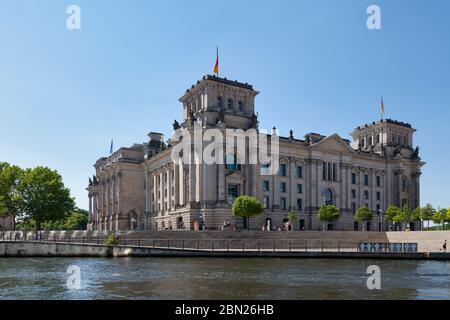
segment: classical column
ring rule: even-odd
[[[168,204],[169,211],[171,211],[173,210],[172,199],[172,194],[173,180],[174,174],[173,176],[174,168],[171,166],[169,166],[167,170],[167,176],[168,182],[167,186]]]
[[[201,186],[202,176],[202,164],[200,164],[197,160],[197,162],[195,165],[195,200],[197,203],[201,202],[202,198],[202,190]]]
[[[259,187],[259,183],[257,182],[262,181],[258,179],[258,172],[259,168],[257,164],[252,164],[251,167],[251,189],[250,193],[251,195],[256,197],[261,198],[258,191]]]
[[[165,201],[166,199],[164,191],[165,189],[166,170],[165,168],[164,168],[162,168],[160,174],[160,191],[161,207],[161,211],[163,216],[165,213]]]
[[[196,170],[196,166],[194,163],[190,163],[189,166],[189,197],[188,199],[189,203],[195,202],[196,200]]]
[[[93,198],[91,193],[88,194],[89,202],[89,212],[88,223],[91,223],[93,220],[93,215],[92,204]]]
[[[415,208],[420,207],[420,178],[421,174],[419,171],[415,176],[416,187],[415,202]]]
[[[152,212],[154,211],[152,209],[153,205],[153,191],[152,184],[153,176],[151,172],[148,172],[147,175],[147,188],[148,206],[147,211],[151,213]]]
[[[218,174],[217,185],[218,195],[218,199],[219,201],[223,201],[226,199],[225,192],[225,187],[226,189],[225,182],[225,165],[222,163],[217,165]]]
[[[185,200],[185,194],[186,190],[185,189],[184,170],[184,165],[182,161],[180,159],[179,168],[179,179],[178,183],[179,185],[179,202],[181,206],[182,206],[186,205]]]
[[[180,168],[179,170],[180,165],[178,164],[174,164],[174,198],[175,210],[180,204]]]

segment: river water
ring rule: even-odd
[[[430,261],[361,260],[297,259],[276,259],[164,258],[110,258],[0,258],[0,299],[249,299],[450,299],[450,262]],[[381,290],[367,290],[367,268],[371,265],[379,265],[381,272]],[[81,287],[77,289],[68,289],[67,282],[69,276],[67,270],[70,265],[78,266],[80,271]]]

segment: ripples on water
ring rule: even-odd
[[[218,259],[190,258],[128,258],[106,259],[29,258],[2,258],[0,262],[0,299],[7,299],[450,299],[450,262],[433,261],[356,260],[302,259]],[[366,270],[369,265],[379,265],[382,273],[382,290],[371,291],[366,288],[367,277]],[[67,277],[66,271],[69,265],[78,265],[81,269],[81,290],[69,290],[66,285]]]

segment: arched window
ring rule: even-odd
[[[233,109],[233,100],[232,99],[228,99],[227,102],[227,108],[229,109]]]
[[[239,101],[238,104],[238,109],[240,112],[244,112],[244,105],[243,101]]]
[[[327,189],[324,190],[323,193],[324,204],[327,205],[332,205],[333,203],[333,194],[331,190],[327,188]]]
[[[223,104],[223,100],[222,97],[218,96],[220,97],[217,97],[217,103],[216,103],[218,108],[222,108]]]

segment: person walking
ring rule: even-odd
[[[447,240],[445,240],[442,248],[443,252],[445,253],[447,248]]]

